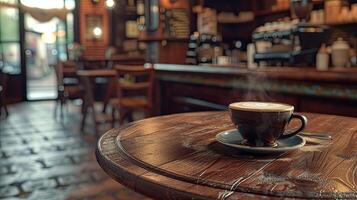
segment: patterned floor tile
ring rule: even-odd
[[[105,200],[118,199],[126,200],[149,199],[137,193],[136,193],[114,181],[110,177],[104,173],[95,160],[94,152],[96,141],[91,127],[86,128],[84,133],[79,131],[80,117],[80,109],[78,106],[70,105],[69,110],[64,119],[55,119],[53,116],[54,102],[48,101],[49,102],[26,102],[10,106],[10,117],[0,121],[0,199],[14,200],[33,199],[39,200],[44,199],[55,200],[72,199],[77,200],[82,199]],[[107,125],[100,128],[104,131],[109,130],[110,126]]]

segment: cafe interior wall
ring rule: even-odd
[[[108,8],[105,5],[105,0],[100,0],[96,1],[90,0],[79,0],[80,30],[80,41],[81,45],[85,46],[84,57],[103,57],[107,48],[109,47],[110,43],[110,17]],[[184,62],[186,54],[187,45],[183,44],[181,40],[177,41],[173,40],[169,40],[165,46],[160,45],[160,57],[158,61],[166,63],[177,63]],[[181,8],[188,9],[190,8],[190,4],[188,0],[180,0],[176,1],[168,0],[159,0],[160,7],[167,9],[174,9]],[[92,27],[90,18],[92,16],[96,16],[101,19],[100,27],[102,31],[102,34],[100,38],[90,38],[87,33],[91,31]],[[114,23],[121,23],[117,19]],[[162,36],[158,36],[163,40],[166,40]],[[171,60],[176,57],[178,57],[177,59]],[[141,39],[145,39],[145,37]]]
[[[107,7],[105,5],[105,0],[100,0],[96,1],[90,0],[81,0],[79,5],[80,21],[80,41],[81,45],[85,46],[84,55],[82,56],[91,58],[98,57],[103,57],[105,54],[105,52],[109,45],[109,16]],[[88,35],[88,33],[93,33],[93,24],[98,24],[94,26],[98,26],[101,30],[100,35],[96,37],[94,36]]]
[[[140,35],[140,39],[144,40],[149,50],[151,49],[149,58],[146,59],[150,62],[166,63],[175,64],[185,64],[186,53],[188,48],[188,38],[179,38],[171,36],[166,35],[164,29],[164,25],[161,19],[156,30],[146,31],[148,30],[141,31]],[[157,0],[159,5],[160,9],[165,10],[170,10],[181,9],[186,10],[190,17],[191,2],[188,0]],[[193,19],[189,19],[191,20],[196,21]]]

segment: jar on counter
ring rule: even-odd
[[[350,48],[348,43],[341,38],[338,38],[333,44],[331,48],[332,59],[332,63],[334,67],[345,67],[349,64],[350,52]]]

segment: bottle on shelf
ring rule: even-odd
[[[327,70],[329,65],[329,55],[325,44],[322,44],[320,49],[319,49],[318,53],[316,57],[316,69],[319,70]]]

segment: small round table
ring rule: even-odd
[[[227,112],[200,112],[165,116],[147,119],[135,122],[119,129],[112,130],[103,135],[99,141],[96,152],[97,159],[102,168],[114,179],[138,192],[157,199],[253,199],[268,198],[272,199],[284,197],[297,198],[346,198],[357,199],[357,119],[353,118],[305,113],[309,121],[305,132],[330,134],[333,140],[323,140],[305,136],[307,142],[305,146],[292,152],[276,155],[262,156],[247,154],[220,144],[215,140],[215,136],[220,132],[234,128]]]

